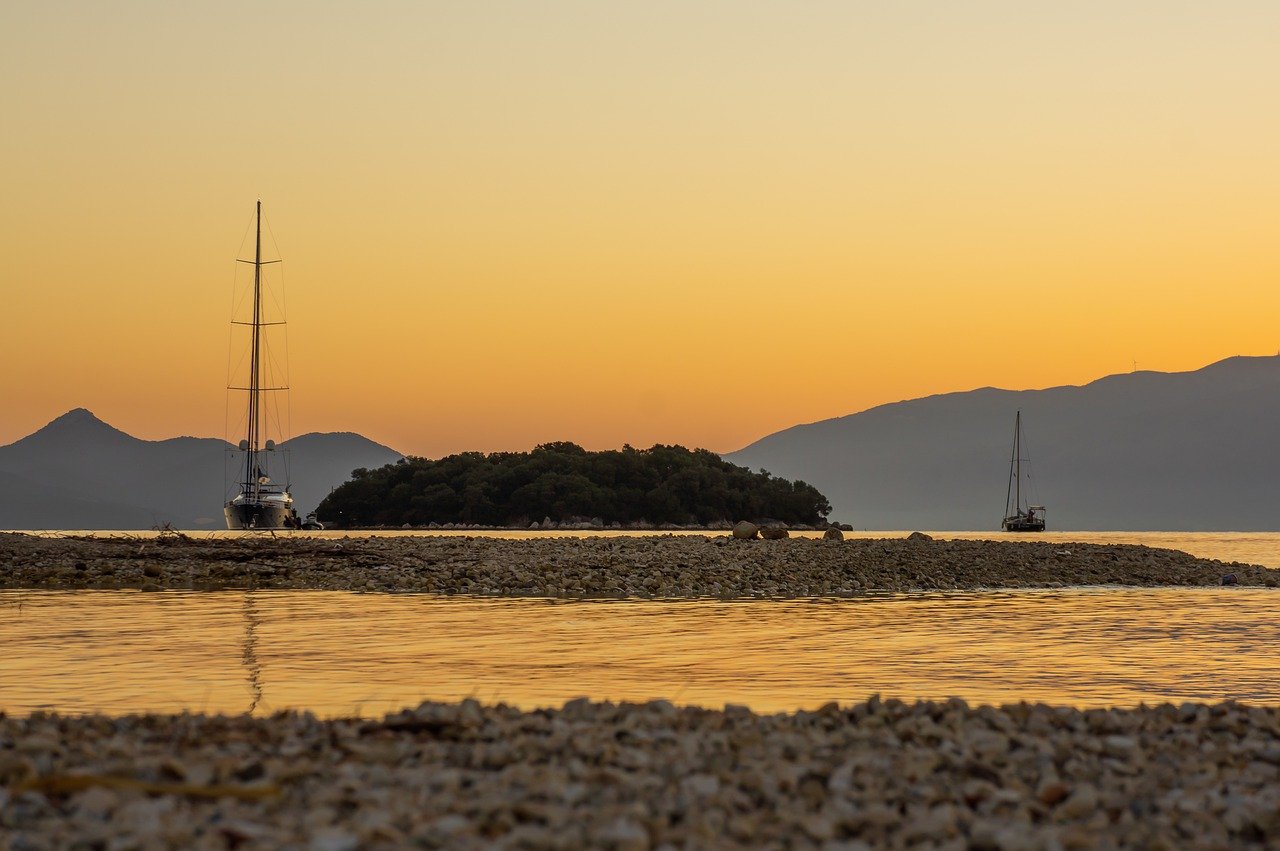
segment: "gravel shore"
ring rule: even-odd
[[[719,711],[654,704],[569,703],[562,709],[525,712],[502,706],[427,704],[380,720],[318,720],[310,715],[284,714],[266,718],[191,716],[0,718],[0,846],[8,849],[85,848],[290,848],[338,851],[360,848],[827,848],[1057,849],[1134,847],[1160,849],[1280,847],[1280,710],[1228,704],[1083,711],[1034,705],[971,708],[960,702],[906,704],[874,698],[863,704],[769,717],[731,706]]]
[[[539,597],[778,598],[805,596],[847,596],[870,592],[1088,585],[1173,586],[1218,586],[1229,573],[1239,585],[1280,587],[1280,570],[1197,558],[1182,552],[1132,545],[913,539],[856,539],[833,541],[803,538],[740,541],[727,536],[666,536],[598,538],[384,537],[329,539],[260,536],[222,539],[194,539],[175,534],[153,538],[66,538],[0,533],[0,588],[225,589],[260,588],[375,591]]]
[[[283,713],[269,717],[192,715],[0,717],[0,851],[73,847],[236,849],[525,848],[686,849],[746,847],[845,849],[1280,848],[1280,709],[1220,703],[1089,711],[1029,704],[970,708],[961,701],[909,703],[874,698],[861,704],[766,716],[747,710],[572,701],[561,709],[525,711],[501,705],[428,703],[384,718],[321,720],[309,714]],[[777,598],[929,590],[1080,585],[1219,585],[1228,573],[1241,585],[1280,586],[1280,571],[1139,546],[942,540],[750,540],[696,536],[518,539],[443,537],[371,538],[64,538],[0,533],[0,588],[319,589],[549,597]]]

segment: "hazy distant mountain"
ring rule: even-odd
[[[856,414],[780,431],[725,457],[733,462],[813,484],[832,500],[834,518],[865,529],[998,529],[1004,508],[1015,411],[1023,411],[1024,456],[1031,459],[1038,499],[1047,506],[1050,530],[1280,530],[1280,357],[1234,357],[1188,373],[1137,372],[1110,376],[1085,385],[1017,392],[987,388],[888,404]]]
[[[167,522],[179,529],[223,528],[222,507],[232,474],[225,440],[187,437],[155,441],[137,439],[101,421],[87,410],[76,408],[36,432],[0,450],[0,529],[146,529]],[[399,460],[401,454],[358,435],[349,433],[308,433],[280,445],[289,452],[292,486],[299,514],[310,512],[330,490],[346,480],[354,468],[379,466]]]

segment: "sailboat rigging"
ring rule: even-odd
[[[237,261],[253,264],[252,318],[249,322],[233,320],[233,325],[249,325],[251,332],[248,381],[245,386],[229,386],[229,390],[247,392],[246,436],[239,441],[238,449],[243,455],[243,464],[238,466],[238,493],[223,506],[228,529],[294,529],[302,526],[294,507],[288,479],[288,467],[283,461],[273,465],[273,456],[277,454],[277,446],[273,439],[261,440],[264,432],[264,393],[288,391],[287,384],[272,387],[264,384],[263,342],[262,335],[264,327],[284,324],[284,320],[268,322],[263,317],[263,266],[281,261],[262,259],[262,207],[260,199],[256,205],[254,259]],[[287,481],[281,485],[272,479],[272,466],[283,467]]]
[[[1019,409],[1015,417],[1014,441],[1010,464],[1010,475],[1006,498],[1006,503],[1002,527],[1005,532],[1040,532],[1045,530],[1045,518],[1046,508],[1042,505],[1030,505],[1024,502],[1022,494],[1022,445],[1021,413]]]

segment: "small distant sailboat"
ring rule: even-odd
[[[1007,491],[1005,512],[1002,527],[1006,532],[1041,532],[1045,530],[1045,518],[1046,508],[1042,505],[1030,505],[1023,502],[1022,489],[1021,415],[1019,410],[1015,418],[1015,425],[1013,449],[1011,460],[1009,484]]]
[[[237,262],[252,263],[254,268],[252,318],[249,322],[232,320],[234,325],[249,325],[251,330],[248,386],[233,386],[228,389],[248,392],[246,437],[239,441],[238,449],[243,455],[243,465],[238,465],[239,492],[225,504],[224,511],[228,528],[235,530],[297,529],[303,527],[294,508],[289,483],[277,484],[271,477],[272,460],[277,450],[275,440],[269,439],[262,441],[265,393],[289,390],[287,386],[263,386],[264,368],[262,356],[262,330],[265,325],[284,325],[283,321],[267,322],[263,320],[262,267],[279,260],[262,261],[261,204],[259,199],[256,209],[255,253],[253,261],[241,260]],[[288,477],[287,465],[282,461],[278,465]]]

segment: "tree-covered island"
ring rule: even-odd
[[[568,441],[540,445],[530,452],[461,453],[436,460],[414,457],[376,469],[355,469],[350,480],[332,491],[318,507],[317,516],[324,523],[347,528],[357,527],[444,524],[521,527],[549,518],[559,523],[592,520],[609,525],[712,525],[744,519],[772,519],[791,525],[823,525],[832,508],[825,496],[808,483],[783,479],[726,462],[711,451],[674,445],[590,452]]]

